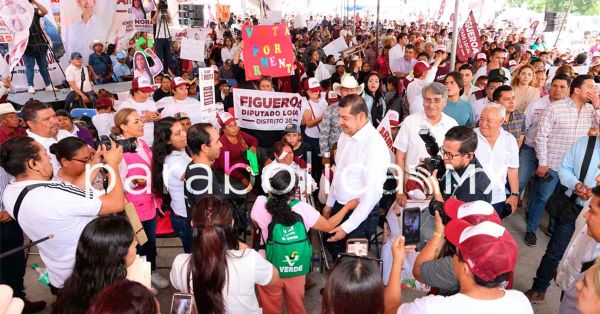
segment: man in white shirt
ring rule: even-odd
[[[407,44],[404,50],[404,56],[398,60],[398,71],[394,71],[394,75],[400,78],[406,78],[412,70],[417,61],[415,58],[415,47],[411,44]]]
[[[475,71],[472,66],[468,64],[464,64],[459,68],[459,72],[463,80],[464,89],[463,94],[459,98],[467,102],[468,102],[471,95],[480,89],[473,84],[473,78]]]
[[[400,71],[400,61],[404,56],[405,48],[408,43],[408,34],[404,33],[400,33],[398,40],[398,43],[391,48],[389,52],[389,66],[392,73]]]
[[[118,109],[131,108],[135,109],[141,117],[142,121],[144,124],[144,133],[143,138],[150,147],[153,145],[154,133],[154,122],[160,120],[160,116],[156,109],[156,105],[150,96],[156,90],[156,86],[152,85],[146,76],[135,77],[132,83],[132,87],[130,92],[131,97],[120,104]]]
[[[70,87],[71,91],[67,96],[64,103],[68,105],[73,102],[75,97],[78,96],[82,99],[85,104],[91,104],[94,100],[91,78],[87,67],[83,66],[83,60],[82,55],[78,52],[71,53],[70,64],[65,70],[65,77]]]
[[[494,66],[490,67],[486,65],[478,69],[475,75],[476,80],[479,76],[486,75],[492,70],[496,68],[500,68],[504,70],[505,74],[504,74],[509,82],[512,81],[511,75],[509,70],[503,67],[502,66],[507,52],[501,48],[495,48],[491,53],[490,63],[494,62]]]
[[[15,177],[15,181],[7,186],[3,195],[3,202],[9,215],[17,221],[29,239],[38,240],[53,234],[52,239],[38,244],[40,256],[48,271],[51,291],[56,294],[56,289],[62,287],[63,283],[71,274],[75,261],[75,256],[80,235],[87,224],[99,215],[108,215],[123,211],[125,200],[121,180],[114,180],[113,189],[107,194],[101,196],[95,195],[92,190],[86,191],[64,182],[51,181],[53,174],[50,158],[43,146],[29,137],[13,137],[3,144],[3,150],[7,157],[2,160],[0,165],[11,175]],[[111,150],[101,152],[105,161],[114,171],[117,178],[119,177],[119,164],[123,156],[122,148],[113,143]],[[21,203],[17,202],[21,194]]]
[[[478,144],[475,155],[483,167],[491,182],[489,189],[492,189],[492,204],[501,217],[505,217],[504,209],[505,203],[510,205],[513,213],[516,210],[519,196],[518,187],[519,149],[515,137],[501,127],[506,114],[506,109],[502,106],[495,103],[491,103],[482,111],[479,128],[474,129],[478,136]],[[507,176],[510,189],[510,197],[506,197],[506,190]]]
[[[105,18],[101,15],[97,15],[96,8],[96,0],[77,0],[76,2],[81,11],[81,15],[75,13],[78,17],[81,16],[81,20],[71,23],[66,30],[67,36],[65,44],[67,54],[78,52],[86,56],[88,56],[94,52],[89,45],[92,41],[97,40],[104,42],[107,36],[107,30],[106,25],[108,24]],[[87,65],[87,59],[83,62]]]
[[[49,147],[64,138],[74,136],[66,130],[59,130],[58,123],[54,110],[48,105],[36,100],[31,100],[26,102],[21,111],[24,120],[28,126],[27,135],[35,140],[44,147],[50,159],[54,174],[57,174],[60,166],[54,154],[51,154]]]
[[[385,291],[385,303],[386,313],[396,312],[400,314],[409,313],[458,313],[473,314],[477,313],[498,314],[512,313],[527,314],[533,314],[532,306],[522,292],[515,290],[504,290],[506,282],[516,267],[518,256],[518,250],[515,240],[503,226],[490,221],[485,221],[474,225],[462,219],[455,219],[446,224],[444,234],[434,233],[434,237],[445,238],[457,248],[452,260],[455,275],[459,282],[460,293],[447,297],[436,295],[431,295],[417,299],[410,303],[401,304],[401,277],[404,255],[404,237],[398,237],[392,245],[392,253],[394,257],[389,281]]]
[[[368,119],[368,108],[363,98],[359,95],[348,95],[339,102],[339,122],[342,132],[339,138],[337,150],[335,157],[336,168],[330,192],[322,215],[328,217],[337,213],[348,201],[359,198],[360,202],[349,217],[342,222],[340,226],[331,231],[331,236],[328,240],[328,249],[334,257],[345,251],[346,242],[347,238],[368,238],[375,232],[378,219],[378,204],[383,192],[383,185],[386,179],[388,167],[390,166],[390,159],[389,150],[383,138],[372,125]]]
[[[422,91],[424,87],[434,81],[439,64],[443,61],[441,57],[436,57],[435,61],[431,67],[425,62],[421,61],[416,63],[413,69],[413,81],[408,84],[406,91],[407,98],[409,105],[409,114],[412,114],[423,111],[423,100]]]
[[[160,100],[156,103],[157,107],[164,108],[161,112],[161,117],[174,117],[175,113],[184,112],[189,115],[192,124],[203,122],[203,106],[197,99],[188,97],[190,82],[180,77],[175,77],[172,82],[173,96],[165,97]]]
[[[471,105],[473,110],[474,120],[473,126],[477,126],[482,112],[487,106],[491,102],[493,101],[493,93],[495,89],[503,85],[504,80],[498,77],[494,77],[496,78],[489,79],[485,89],[486,97],[479,99],[474,99],[474,97],[471,97]]]
[[[531,103],[526,109],[525,114],[526,131],[524,144],[523,144],[519,154],[519,162],[520,166],[519,173],[519,192],[521,193],[530,180],[533,173],[537,169],[538,163],[535,146],[535,141],[538,131],[540,120],[545,109],[552,103],[563,99],[568,95],[571,78],[566,75],[554,76],[552,80],[549,94]]]
[[[395,139],[393,147],[396,148],[396,165],[406,174],[412,174],[422,158],[431,157],[427,151],[424,142],[419,135],[421,130],[428,130],[435,138],[438,145],[442,148],[446,132],[451,128],[459,124],[454,119],[443,113],[447,98],[447,88],[443,84],[434,82],[428,85],[423,88],[422,96],[424,100],[424,111],[409,115],[402,123],[398,134]],[[407,196],[404,192],[404,188],[400,188],[397,193],[396,198],[399,204],[402,206],[406,205]],[[408,179],[408,175],[401,175],[399,185],[404,186],[404,182]]]

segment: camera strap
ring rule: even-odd
[[[20,210],[21,205],[24,198],[30,191],[36,188],[44,186],[48,186],[48,183],[37,183],[39,184],[34,184],[26,186],[19,194],[17,198],[14,206],[13,213],[14,218],[18,223],[18,217]]]

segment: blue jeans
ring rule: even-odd
[[[147,236],[148,240],[144,245],[138,245],[137,250],[138,255],[142,256],[146,256],[146,260],[151,263],[151,269],[153,272],[156,268],[156,231],[157,219],[155,216],[153,219],[145,221],[141,221],[142,226]]]
[[[556,219],[555,227],[545,253],[538,267],[533,284],[532,289],[537,292],[545,293],[548,288],[553,277],[574,232],[575,228],[574,222],[566,222]]]
[[[169,65],[171,58],[171,38],[155,38],[154,48],[157,56],[161,61],[163,65],[163,73],[168,74]]]
[[[191,252],[191,246],[192,236],[191,227],[189,223],[187,218],[171,213],[170,218],[171,223],[173,228],[175,232],[179,237],[181,239],[185,254]]]
[[[529,182],[533,173],[534,173],[538,166],[538,161],[535,149],[524,144],[523,145],[519,153],[519,193],[522,193],[525,188]]]
[[[539,225],[540,220],[547,202],[553,193],[559,181],[558,173],[550,168],[548,174],[551,178],[547,183],[538,177],[535,177],[531,188],[530,198],[528,204],[527,228],[526,232],[535,232]]]
[[[39,56],[32,55],[24,53],[22,57],[26,68],[25,72],[28,86],[34,86],[34,69],[36,62],[38,66],[39,71],[42,76],[45,86],[51,85],[51,82],[48,70],[46,58],[46,54]]]

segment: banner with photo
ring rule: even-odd
[[[25,65],[22,56],[27,46],[29,35],[29,29],[33,16],[33,6],[26,0],[12,1],[12,3],[24,2],[23,7],[26,5],[31,9],[31,17],[26,23],[27,14],[16,15],[12,15],[8,18],[2,20],[13,20],[5,25],[12,31],[16,30],[9,25],[15,26],[15,20],[21,19],[16,23],[26,26],[24,31],[13,33],[13,42],[8,44],[9,52],[1,51],[4,60],[9,60],[10,66],[14,71],[12,80],[12,84],[15,91],[23,91],[27,89],[28,85],[25,74]],[[52,5],[51,0],[38,0],[37,2],[49,12],[40,19],[40,29],[44,34],[50,48],[47,53],[46,58],[48,65],[48,70],[51,80],[54,85],[60,85],[64,80],[64,76],[56,59],[63,64],[68,63],[65,53],[64,46],[60,36],[59,27],[54,14],[57,10],[56,5]],[[41,89],[45,87],[43,80],[39,72],[37,64],[34,68],[34,88]]]
[[[244,25],[242,31],[242,38],[244,43],[244,47],[242,52],[246,77],[249,80],[255,80],[265,75],[273,77],[281,77],[293,75],[293,65],[295,61],[295,54],[292,46],[290,33],[287,25],[283,23],[282,24],[266,25]]]
[[[116,51],[126,49],[129,45],[129,41],[135,33],[134,22],[134,9],[141,0],[102,0],[104,1],[92,0],[83,1],[77,0],[60,0],[60,9],[61,36],[66,49],[66,54],[69,55],[73,52],[78,52],[82,54],[84,59],[84,64],[87,64],[89,57],[93,51],[89,44],[98,39],[106,45],[110,43],[114,44]]]
[[[235,115],[238,125],[243,128],[258,130],[284,130],[288,124],[300,125],[301,119],[301,109],[304,98],[300,94],[240,89],[234,87],[233,95]]]

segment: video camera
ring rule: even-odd
[[[135,153],[137,149],[137,145],[136,140],[138,140],[134,137],[126,139],[118,139],[113,136],[102,135],[99,139],[98,144],[97,142],[99,148],[101,144],[105,146],[107,150],[111,150],[112,142],[116,142],[117,147],[122,145],[124,153]]]
[[[164,13],[165,12],[168,10],[168,5],[166,0],[159,0],[158,6],[158,10]]]
[[[430,177],[434,170],[438,169],[438,176],[442,176],[445,172],[446,168],[442,158],[439,154],[440,148],[436,141],[435,137],[431,133],[429,129],[422,129],[419,131],[419,135],[425,144],[426,149],[428,153],[431,157],[425,158],[422,163],[417,166],[416,170],[422,173],[426,177]]]

